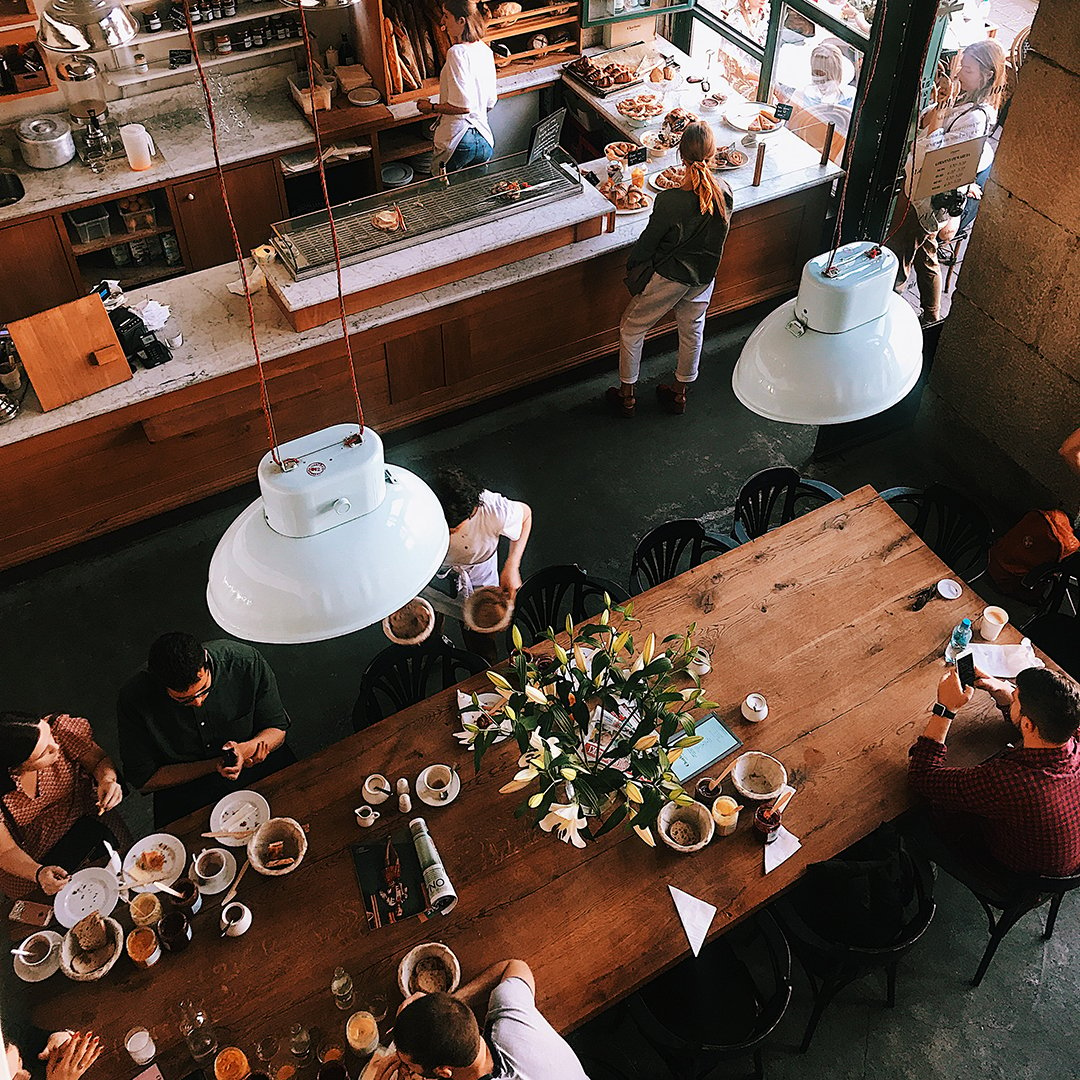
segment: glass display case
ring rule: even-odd
[[[333,213],[342,265],[358,263],[580,194],[584,185],[575,162],[557,146],[551,153],[530,162],[528,153],[513,154],[476,166],[335,206]],[[274,224],[272,242],[295,280],[301,280],[327,272],[335,263],[328,213],[323,209]]]
[[[584,26],[594,26],[641,18],[647,16],[660,16],[688,10],[694,6],[695,0],[584,0],[582,22]]]

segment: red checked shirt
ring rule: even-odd
[[[946,767],[947,747],[921,736],[910,750],[909,781],[912,790],[928,799],[936,809],[968,813],[979,820],[987,851],[1003,865],[1015,871],[1067,877],[1080,869],[1080,743],[1074,738],[1060,748],[1014,748],[977,767]]]

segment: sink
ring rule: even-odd
[[[11,170],[0,169],[0,207],[11,205],[19,201],[25,194],[25,189],[17,173]]]

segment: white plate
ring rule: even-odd
[[[219,883],[212,885],[198,885],[200,892],[204,895],[216,895],[222,893],[231,885],[236,873],[237,867],[236,859],[230,851],[218,848],[224,859],[223,877]],[[193,859],[192,872],[192,880],[194,880],[194,861]]]
[[[159,882],[166,885],[172,885],[182,874],[187,862],[187,852],[182,842],[173,835],[164,833],[155,833],[140,840],[129,850],[123,864],[124,875],[129,875],[141,854],[152,849],[160,850],[165,857],[164,865],[159,874],[154,876],[154,883],[141,884],[131,884],[132,891],[139,893],[156,891],[153,884]]]
[[[724,113],[724,122],[732,128],[746,132],[750,130],[749,125],[757,115],[759,111],[766,108],[765,104],[738,106],[730,108]],[[753,133],[760,137],[767,137],[782,129],[785,125],[781,121],[777,126],[767,131],[757,131]]]
[[[270,805],[261,794],[252,790],[240,790],[223,797],[212,809],[209,821],[211,832],[254,830],[271,818]],[[246,847],[248,837],[220,837],[215,841],[227,847]]]
[[[378,91],[371,87],[362,87],[351,91],[348,95],[348,99],[352,105],[365,106],[377,104],[381,102],[381,96]]]
[[[98,911],[103,917],[109,916],[115,908],[119,897],[119,885],[115,873],[105,868],[91,867],[78,871],[72,875],[70,881],[56,896],[54,903],[54,912],[59,923],[66,928],[74,927],[80,920],[94,911]]]
[[[649,185],[657,192],[671,190],[678,190],[678,188],[672,188],[664,187],[656,183],[656,179],[661,173],[650,174],[648,178]]]
[[[453,802],[459,794],[461,789],[461,777],[455,770],[452,774],[450,783],[447,789],[447,798],[441,799],[426,787],[422,780],[424,771],[418,777],[416,783],[416,793],[422,802],[431,807],[438,808],[447,806]]]
[[[638,208],[628,209],[622,209],[616,208],[615,212],[617,216],[630,216],[650,213],[653,205],[651,198],[647,205]]]
[[[458,691],[458,702],[462,724],[471,723],[475,724],[480,712],[471,706],[471,696]],[[476,694],[477,699],[483,709],[488,710],[501,704],[503,700],[499,694],[490,692]],[[502,733],[495,739],[491,745],[495,745],[506,740],[512,732],[512,726],[507,718],[501,717],[498,722],[498,728]],[[464,746],[471,749],[474,743],[475,736],[473,732],[466,730],[455,732],[455,737]]]
[[[52,951],[50,955],[42,964],[30,967],[19,957],[13,957],[15,974],[23,981],[29,983],[37,983],[50,977],[60,968],[60,947],[62,940],[61,935],[50,930],[40,932],[49,938],[52,946]]]

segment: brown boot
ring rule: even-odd
[[[686,407],[686,393],[684,384],[676,383],[675,385],[659,384],[656,389],[657,399],[667,412],[677,415],[684,414]]]
[[[632,392],[628,394],[619,387],[609,387],[604,396],[605,400],[614,413],[624,418],[633,418],[636,410],[636,400]]]

